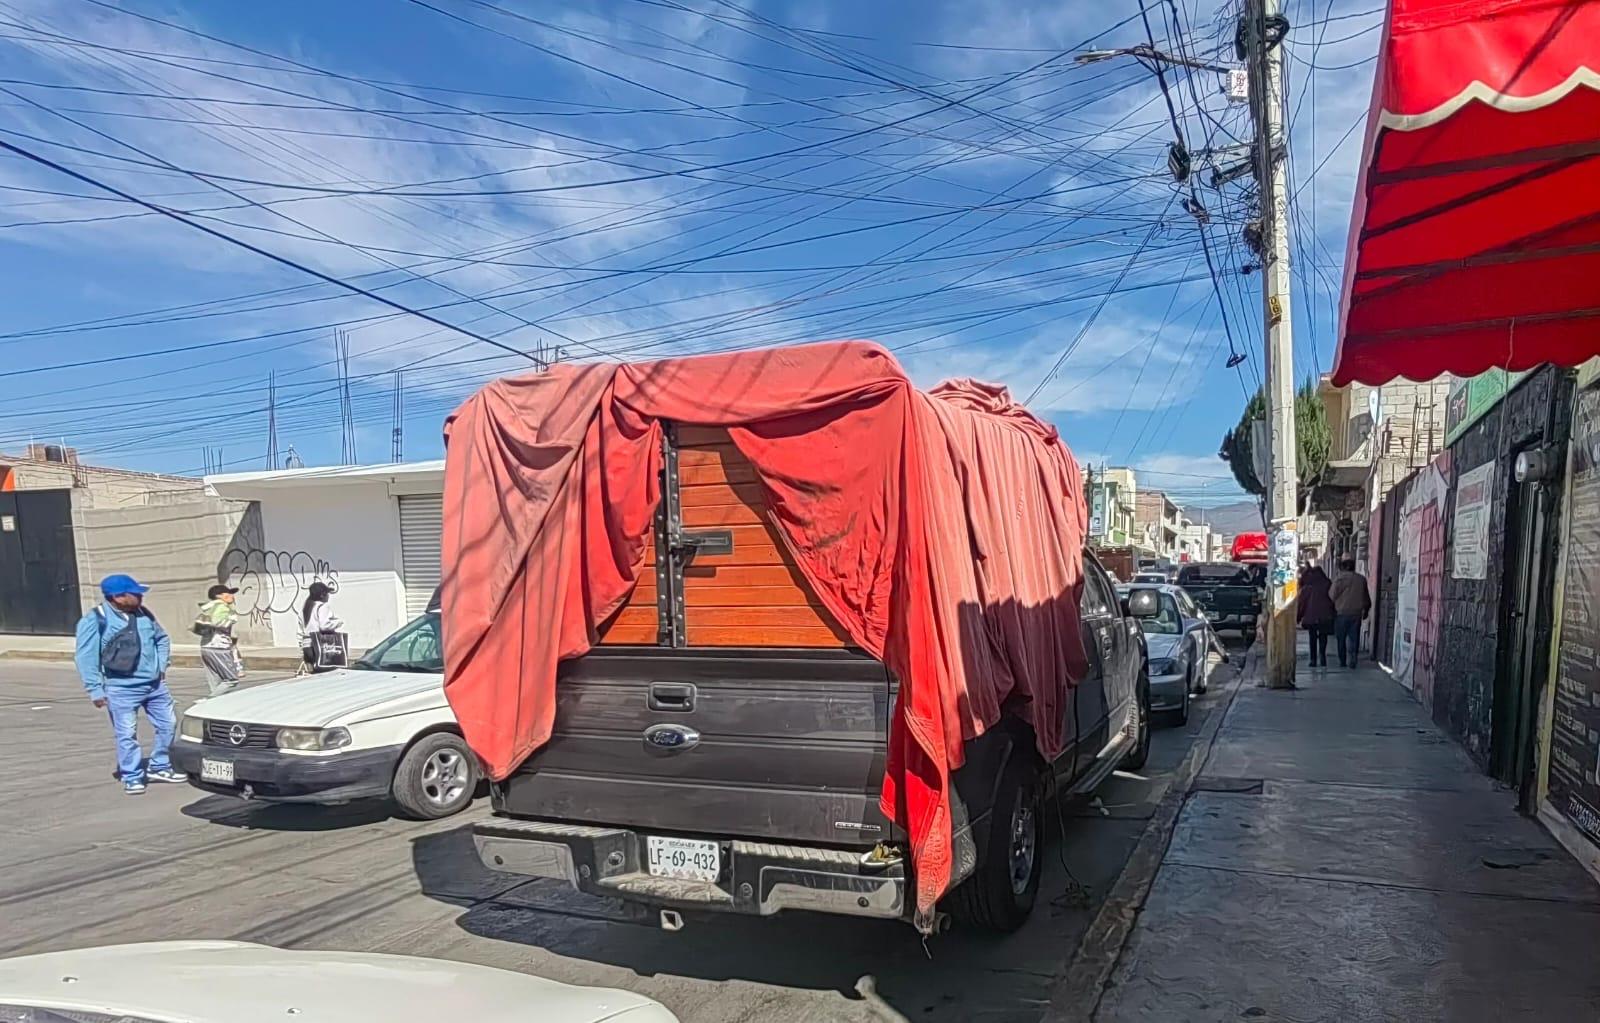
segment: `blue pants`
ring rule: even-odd
[[[175,705],[166,684],[159,681],[154,683],[138,683],[124,686],[108,685],[105,690],[107,702],[106,706],[116,738],[118,771],[124,782],[142,782],[145,778],[145,766],[137,734],[137,713],[142,707],[154,732],[154,740],[148,763],[150,771],[163,771],[172,769],[168,753],[176,727]]]
[[[1357,667],[1359,662],[1360,633],[1362,618],[1356,615],[1337,615],[1334,621],[1334,638],[1340,666]]]

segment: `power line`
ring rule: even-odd
[[[412,315],[537,363],[533,356],[511,346],[455,325],[377,294],[370,290],[325,273],[190,219],[176,211],[155,204],[0,138],[0,148],[153,211],[194,229],[298,271],[345,289],[403,313]],[[16,375],[19,371],[11,371],[0,376]]]

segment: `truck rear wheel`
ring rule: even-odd
[[[1030,916],[1037,897],[1042,862],[1041,792],[1040,777],[1027,756],[1019,753],[1008,760],[999,784],[984,848],[980,850],[977,868],[947,899],[947,910],[962,924],[995,932],[1013,932]]]
[[[478,781],[476,760],[462,737],[447,731],[423,736],[406,751],[397,767],[392,785],[392,797],[406,815],[414,819],[431,820],[454,815],[471,803]]]

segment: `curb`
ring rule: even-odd
[[[69,663],[75,660],[74,652],[63,650],[43,650],[9,649],[0,651],[0,661],[29,661],[59,663]],[[302,662],[300,657],[280,655],[259,655],[246,657],[247,667],[252,670],[295,670]],[[203,665],[199,655],[185,651],[172,653],[169,663],[171,667],[199,668]]]
[[[1161,866],[1183,806],[1210,753],[1222,725],[1240,691],[1260,676],[1262,644],[1251,644],[1239,671],[1236,683],[1225,702],[1205,722],[1144,829],[1134,849],[1086,931],[1068,967],[1053,988],[1042,1023],[1087,1023],[1092,1020]]]

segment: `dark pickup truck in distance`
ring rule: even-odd
[[[1186,564],[1178,570],[1177,585],[1183,588],[1206,615],[1214,631],[1236,630],[1247,643],[1254,639],[1265,590],[1265,565],[1238,562]]]
[[[898,683],[884,664],[849,645],[795,568],[767,516],[750,468],[722,432],[681,427],[666,436],[663,502],[650,569],[592,651],[561,666],[552,738],[509,777],[490,787],[494,817],[474,827],[479,856],[490,869],[563,881],[587,893],[620,899],[640,916],[675,931],[690,910],[768,915],[789,909],[911,920],[915,899],[904,835],[878,809],[888,734]],[[1150,745],[1148,678],[1143,632],[1120,608],[1113,585],[1092,554],[1085,552],[1081,626],[1092,666],[1065,703],[1067,750],[1052,764],[1042,762],[1027,724],[1008,716],[967,745],[965,765],[953,774],[954,876],[940,909],[967,923],[996,931],[1017,928],[1032,910],[1039,883],[1045,793],[1087,793],[1120,766],[1142,767]]]

